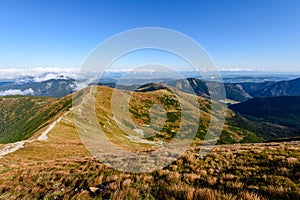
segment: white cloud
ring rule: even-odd
[[[31,88],[27,89],[26,89],[22,91],[23,90],[15,89],[11,89],[3,91],[0,91],[0,96],[13,95],[32,95],[34,94],[34,90]]]
[[[12,68],[4,69],[0,69],[0,80],[13,80],[20,84],[24,83],[33,82],[39,82],[46,81],[52,79],[65,79],[69,78],[78,79],[83,79],[87,80],[93,78],[95,79],[95,75],[101,75],[100,71],[95,70],[95,71],[87,71],[82,70],[81,72],[79,68],[52,68],[46,67],[48,68],[36,68],[22,69]],[[136,68],[131,69],[130,68],[126,69],[108,69],[105,73],[109,74],[112,73],[119,73],[117,72],[134,74],[145,73],[150,73],[150,74],[156,71],[152,69],[142,68]]]
[[[222,68],[219,70],[223,71],[238,72],[243,71],[241,72],[254,71],[253,69],[245,68]]]
[[[0,80],[19,80],[18,83],[26,82],[30,81],[39,82],[51,79],[62,79],[63,77],[76,78],[78,74],[79,69],[77,68],[40,68],[22,69],[10,68],[8,69],[0,69]],[[32,77],[33,79],[28,78],[28,77]]]
[[[34,77],[33,80],[35,82],[39,82],[46,81],[52,79],[67,79],[68,77],[69,76],[65,76],[60,74],[51,73],[47,73],[49,74],[45,74],[44,76]]]
[[[87,82],[77,82],[74,87],[74,91],[78,91],[88,86],[89,83]]]
[[[50,83],[47,83],[46,88],[46,90],[50,89],[52,86],[52,82],[48,82]]]
[[[72,88],[74,88],[74,91],[78,91],[86,87],[90,84],[94,82],[95,82],[95,78],[91,78],[85,81],[78,81],[74,83],[76,84],[72,85]]]

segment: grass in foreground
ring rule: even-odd
[[[71,112],[61,122],[56,125],[49,134],[47,141],[38,141],[25,144],[25,147],[0,159],[0,199],[112,199],[294,199],[300,199],[300,142],[282,143],[269,143],[222,145],[216,146],[212,152],[204,158],[199,157],[197,147],[191,148],[189,152],[181,156],[178,160],[167,167],[150,173],[138,174],[123,173],[107,167],[93,158],[83,146],[76,132]],[[109,108],[103,105],[103,109]]]
[[[48,141],[39,141],[25,144],[25,148],[4,157],[0,160],[0,199],[90,199],[94,198],[99,199],[300,199],[300,142],[282,143],[221,145],[215,147],[211,154],[202,159],[197,156],[197,149],[193,149],[188,153],[166,168],[149,173],[141,174],[133,174],[123,173],[107,167],[100,163],[88,154],[77,135],[69,114],[50,132]]]

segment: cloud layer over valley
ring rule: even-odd
[[[34,92],[32,88],[30,88],[28,89],[22,90],[18,89],[14,89],[4,90],[0,91],[0,96],[15,95],[34,95]]]
[[[62,79],[63,77],[67,77],[75,79],[79,70],[78,68],[37,68],[25,69],[10,68],[6,69],[0,69],[0,80],[10,80],[20,82],[20,83],[32,81],[33,82],[40,82],[52,79]]]

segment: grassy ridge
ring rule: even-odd
[[[19,96],[8,96],[0,98],[0,120],[0,143],[9,143],[30,138],[31,136],[42,128],[48,125],[51,120],[58,114],[66,110],[71,107],[71,98],[69,97],[64,98],[60,99],[56,99],[47,97],[41,97]]]
[[[186,154],[181,156],[178,160],[167,167],[153,172],[138,174],[123,173],[110,168],[100,163],[88,154],[76,133],[71,114],[69,114],[50,132],[48,141],[29,143],[22,149],[8,156],[4,156],[0,161],[0,199],[134,199],[228,199],[239,200],[294,199],[300,199],[300,161],[300,143],[277,143],[242,145],[220,145],[215,147],[211,154],[202,159],[197,155],[198,148],[191,148]]]
[[[122,92],[116,89],[114,90],[108,87],[98,87],[96,95],[97,101],[96,108],[97,108],[99,124],[108,136],[118,138],[122,135],[132,134],[134,128],[138,128],[144,131],[145,140],[157,141],[162,140],[168,142],[176,135],[181,123],[181,129],[186,132],[196,131],[190,128],[199,126],[196,132],[196,141],[201,142],[205,137],[212,118],[211,111],[211,101],[208,99],[178,91],[175,96],[171,91],[163,89],[146,92]],[[223,144],[245,142],[259,142],[264,140],[260,135],[257,135],[254,129],[250,129],[247,125],[248,121],[244,126],[239,127],[239,119],[231,110],[227,110],[227,115],[225,125],[220,138],[217,144]],[[117,128],[120,124],[116,124],[111,111],[111,100],[113,91],[119,95],[120,102],[115,102],[115,105],[118,105],[119,115],[123,115],[118,119],[124,127],[122,131]],[[158,110],[151,110],[153,105],[159,105],[165,109],[165,115]],[[180,102],[184,102],[185,106],[184,110],[187,117],[183,118],[181,116],[181,107]],[[199,124],[193,124],[193,119],[196,119],[197,115],[196,111],[200,113]],[[126,107],[124,99],[130,99],[129,106],[129,112],[125,111]],[[155,112],[153,118],[150,117],[151,112]],[[130,120],[126,119],[128,114],[130,114]],[[198,101],[198,107],[194,103]],[[127,130],[126,134],[123,130]],[[110,127],[109,129],[105,127]],[[127,142],[132,142],[128,140]]]
[[[124,95],[131,96],[131,100],[129,110],[132,120],[128,120],[124,117],[120,120],[126,131],[116,128],[106,129],[108,135],[119,138],[120,135],[126,135],[135,128],[144,130],[145,139],[156,141],[163,139],[167,142],[173,138],[179,128],[179,124],[182,118],[180,117],[181,113],[180,101],[185,102],[186,106],[185,111],[190,119],[195,118],[197,107],[191,103],[194,100],[198,101],[200,106],[200,121],[196,136],[198,139],[203,140],[211,120],[211,104],[210,100],[202,97],[197,97],[193,95],[182,92],[178,92],[178,97],[168,90],[161,89],[156,91],[144,92],[125,92]],[[71,107],[71,96],[64,98],[58,99],[42,97],[8,96],[0,99],[0,113],[1,117],[0,126],[0,143],[7,143],[29,138],[36,132],[49,124],[53,117],[60,113],[65,111]],[[284,136],[283,134],[273,134],[278,129],[263,124],[259,122],[252,121],[241,117],[228,110],[225,126],[218,144],[223,144],[243,142],[259,142],[265,139],[272,139]],[[117,128],[110,109],[110,103],[113,89],[106,87],[98,87],[98,93],[96,97],[99,101],[97,105],[99,124],[103,127],[110,127],[113,123]],[[166,121],[161,128],[161,124],[164,120],[164,113],[156,113],[159,111],[154,111],[155,123],[151,122],[150,113],[152,105],[161,105],[166,111]],[[191,131],[189,127],[194,127],[198,125],[191,125],[189,120],[181,122],[186,126],[181,127],[184,131]],[[120,110],[125,108],[124,102],[119,102]],[[282,133],[289,133],[293,130],[286,129]],[[263,133],[267,130],[268,134]]]
[[[210,154],[203,158],[198,155],[200,146],[193,146],[183,155],[169,166],[149,173],[137,174],[122,173],[102,164],[90,155],[83,145],[77,133],[71,112],[49,132],[47,141],[37,141],[25,144],[25,147],[0,159],[0,199],[188,199],[226,199],[241,200],[254,199],[258,200],[277,199],[300,199],[300,146],[300,142],[284,143],[217,145]],[[98,87],[96,97],[97,114],[100,126],[107,127],[108,133],[115,133],[110,139],[114,143],[124,139],[117,134],[126,134],[116,128],[109,103],[111,100],[112,88]],[[237,127],[235,123],[240,122],[238,116],[228,110],[227,119],[233,119],[225,123],[221,142],[226,143],[245,142],[258,139],[250,130],[245,130]],[[145,119],[136,121],[143,124],[148,122],[150,105],[154,102],[161,102],[174,100],[175,96],[170,96],[165,100],[166,91],[156,91],[155,95],[151,93],[138,93],[133,96],[131,107],[139,106],[143,102],[148,105],[134,110],[140,115],[145,113]],[[210,104],[207,99],[199,98],[201,116],[198,137],[203,137],[203,132],[209,123]],[[193,97],[183,93],[179,96],[187,101]],[[169,110],[176,110],[177,101],[172,101]],[[69,100],[60,104],[63,111],[69,104]],[[178,120],[167,116],[171,122],[176,124]],[[127,120],[127,126],[131,129],[135,127]],[[124,104],[116,102],[122,108]],[[248,126],[246,119],[243,126]],[[190,110],[191,118],[194,110]],[[87,106],[93,106],[86,102]],[[117,95],[122,95],[117,91]],[[130,95],[129,91],[125,95]]]

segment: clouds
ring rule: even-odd
[[[92,83],[95,78],[91,78],[91,76],[95,76],[95,73],[85,73],[88,74],[87,78],[78,79],[79,69],[75,68],[41,68],[21,69],[11,68],[9,69],[0,69],[0,81],[14,81],[16,84],[10,84],[0,87],[0,96],[13,95],[29,95],[40,96],[42,95],[60,97],[66,95],[73,91],[77,91],[82,89]]]
[[[17,89],[11,89],[3,91],[4,90],[0,91],[0,96],[15,95],[34,95],[34,90],[31,88],[23,90]]]
[[[83,81],[76,81],[74,85],[72,85],[72,87],[74,91],[78,91],[86,87],[90,84],[94,82],[96,80],[93,78],[88,79]]]
[[[34,68],[20,69],[14,68],[0,69],[0,80],[12,80],[18,83],[39,82],[46,81],[52,79],[66,79],[70,78],[75,79],[86,79],[84,80],[93,79],[97,80],[97,76],[102,75],[102,71],[89,71],[85,72],[83,69],[81,72],[79,68],[52,68],[46,67],[48,68]],[[105,71],[104,76],[116,76],[114,75],[122,76],[118,73],[124,74],[128,73],[133,74],[152,74],[160,70],[156,70],[145,68],[139,68],[135,69],[127,68],[122,69],[109,69]]]
[[[242,72],[255,71],[255,70],[247,68],[223,68],[221,69],[220,70],[220,71],[224,71],[237,72]]]
[[[10,68],[8,69],[0,69],[0,80],[18,80],[19,83],[32,81],[35,82],[39,82],[48,80],[53,79],[62,79],[67,77],[76,79],[79,69],[77,68],[38,68],[24,69]]]

